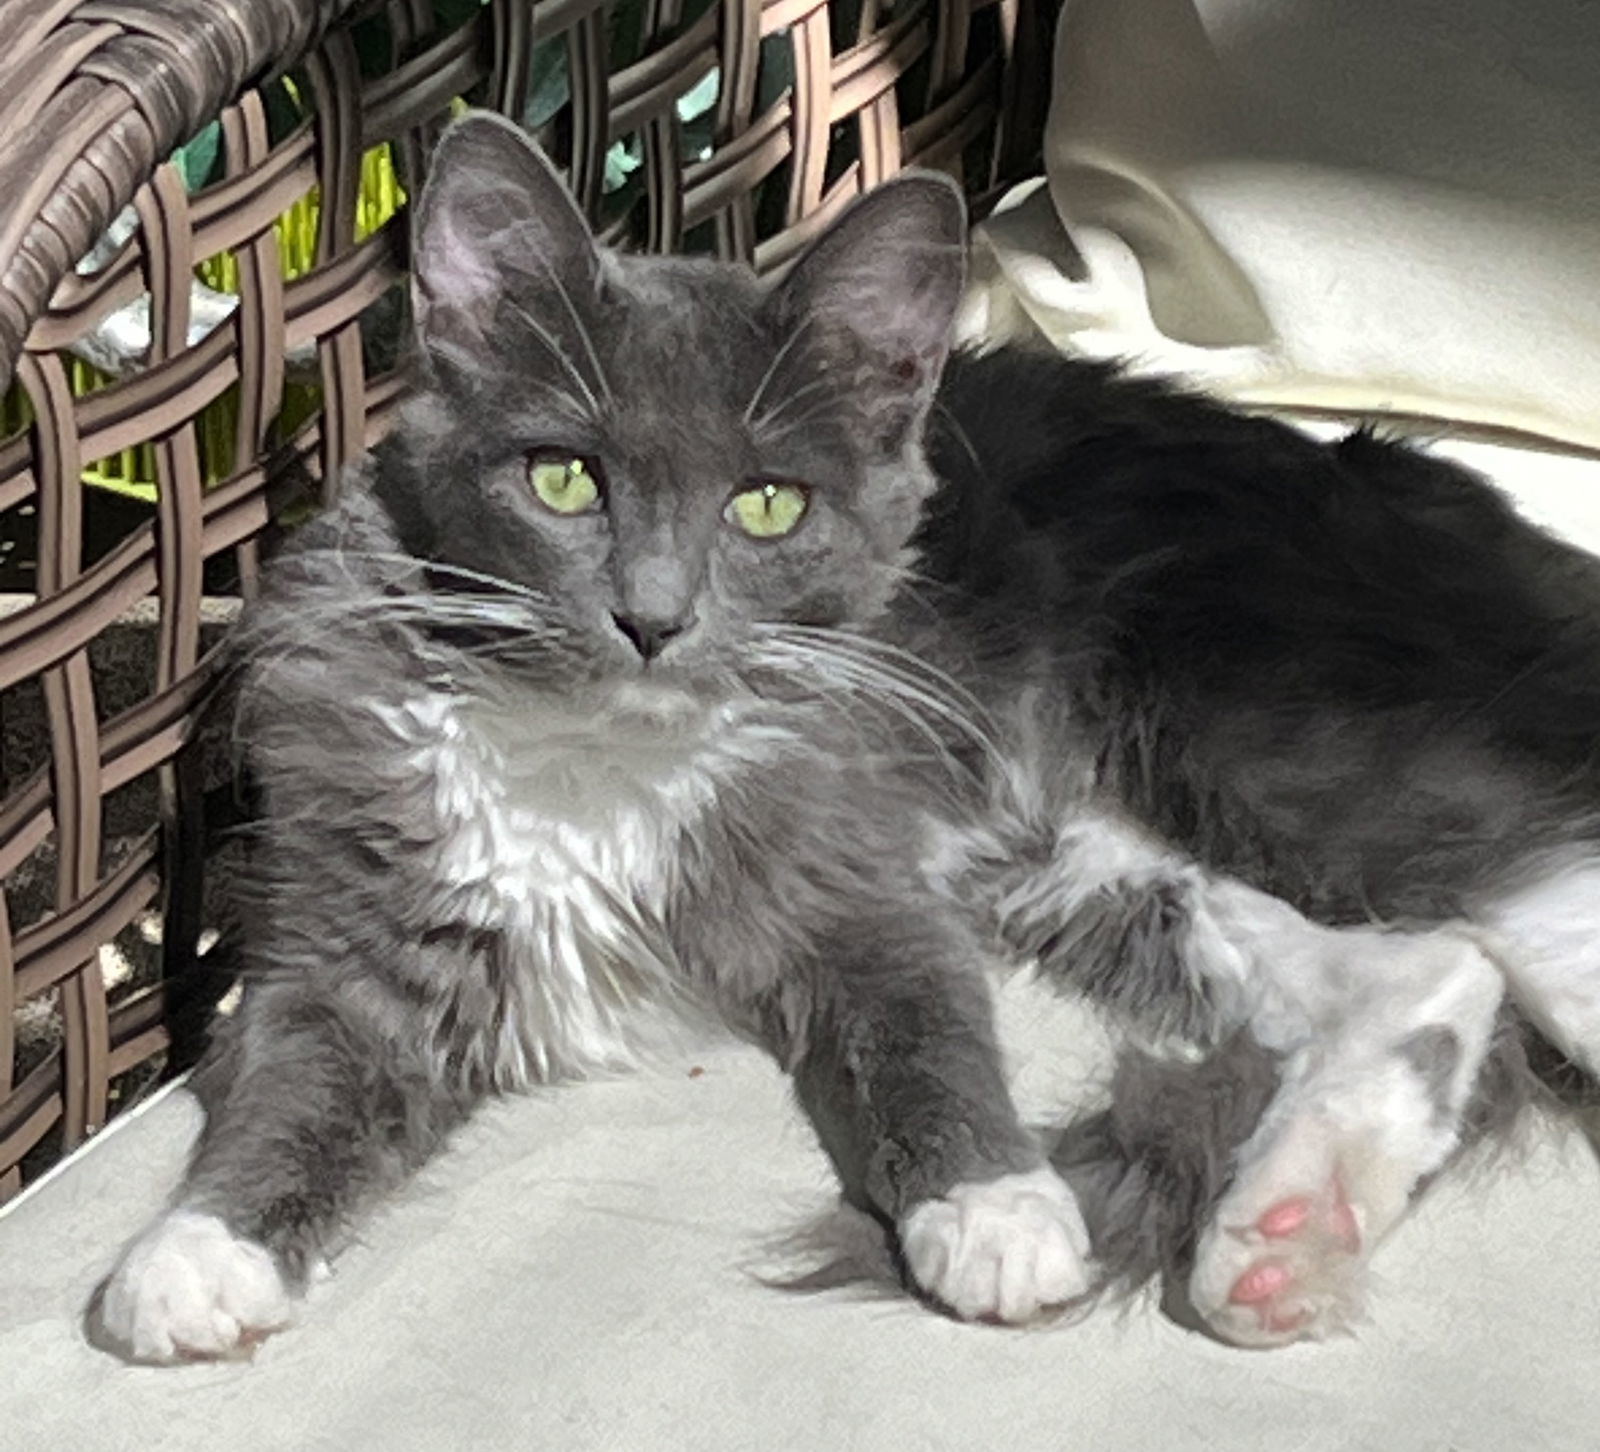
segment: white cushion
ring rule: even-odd
[[[1093,1449],[1097,1452],[1421,1452],[1592,1452],[1600,1433],[1597,1203],[1600,1177],[1583,1149],[1540,1144],[1523,1163],[1440,1189],[1379,1253],[1371,1323],[1353,1340],[1267,1353],[1232,1350],[1178,1329],[1147,1304],[1041,1333],[952,1324],[904,1300],[796,1296],[767,1287],[757,1274],[787,1263],[769,1245],[831,1200],[829,1175],[776,1070],[751,1050],[720,1048],[628,1081],[593,1084],[493,1106],[422,1181],[367,1225],[291,1330],[266,1342],[251,1364],[128,1369],[82,1342],[76,1318],[117,1248],[170,1193],[199,1115],[183,1090],[109,1131],[0,1218],[0,1445],[14,1449],[393,1452],[522,1447],[577,1452],[914,1452],[918,1449]],[[1045,1116],[1093,1070],[1097,1034],[1070,1012],[1018,986],[1005,994],[1007,1036],[1025,1104]]]

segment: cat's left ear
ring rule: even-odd
[[[885,448],[897,448],[908,427],[923,416],[937,387],[965,280],[966,215],[961,193],[952,180],[935,173],[906,173],[881,185],[853,204],[801,257],[770,300],[784,329],[805,329],[796,351],[840,377],[876,427]]]
[[[587,223],[555,168],[517,126],[492,112],[472,112],[450,125],[438,141],[413,219],[412,280],[414,313],[423,343],[431,348],[472,345],[490,334],[502,299],[544,286],[563,289],[571,300],[592,294],[597,284],[600,257]]]

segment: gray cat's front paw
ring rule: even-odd
[[[203,1359],[226,1359],[247,1355],[262,1338],[290,1323],[290,1293],[270,1253],[263,1246],[235,1236],[217,1216],[177,1209],[161,1217],[127,1248],[115,1270],[97,1292],[88,1312],[89,1334],[95,1343],[133,1362],[164,1364]]]
[[[1034,1320],[1083,1296],[1092,1286],[1088,1234],[1072,1191],[1051,1169],[1005,1175],[990,1182],[958,1184],[945,1197],[920,1203],[900,1220],[900,1242],[910,1274],[924,1292],[963,1319],[1015,1324]]]

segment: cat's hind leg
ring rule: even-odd
[[[1252,1033],[1283,1055],[1281,1085],[1258,1127],[1237,1154],[1232,1182],[1199,1239],[1188,1290],[1192,1307],[1214,1332],[1235,1344],[1266,1346],[1345,1330],[1360,1315],[1367,1262],[1378,1243],[1402,1219],[1421,1183],[1445,1165],[1460,1145],[1464,1114],[1490,1045],[1504,991],[1500,972],[1469,932],[1448,927],[1416,934],[1364,928],[1328,929],[1311,923],[1279,902],[1231,884],[1213,884],[1207,905],[1213,925],[1262,966],[1264,990],[1251,1021]]]
[[[1588,1074],[1600,1080],[1600,852],[1592,850],[1585,856],[1575,856],[1526,878],[1519,887],[1486,895],[1473,911],[1506,977],[1512,999],[1531,1022]]]
[[[1069,1131],[1061,1159],[1082,1177],[1096,1218],[1091,1226],[1108,1280],[1134,1284],[1153,1270],[1189,1272],[1190,1309],[1224,1339],[1261,1346],[1330,1333],[1358,1313],[1368,1256],[1404,1213],[1420,1184],[1447,1161],[1461,1142],[1466,1108],[1494,1033],[1505,982],[1469,927],[1415,933],[1316,924],[1278,898],[1207,872],[1124,819],[1083,810],[1061,831],[1049,869],[1021,883],[1001,904],[1002,931],[1022,951],[1036,953],[1045,978],[1090,997],[1159,1047],[1152,1064],[1180,1049],[1171,1072],[1139,1072],[1137,1054],[1114,1084],[1110,1111]],[[1241,1036],[1271,1057],[1279,1084],[1237,1150],[1239,1132],[1257,1115],[1260,1076],[1234,1087],[1227,1073]],[[1139,1191],[1172,1175],[1183,1204],[1211,1214],[1187,1237]],[[1185,1113],[1181,1089],[1187,1081],[1197,1097]],[[1183,1054],[1199,1060],[1184,1074]]]

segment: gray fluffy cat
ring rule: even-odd
[[[850,1197],[892,1226],[912,1285],[958,1317],[1018,1322],[1157,1271],[1181,1278],[1195,1315],[1225,1339],[1262,1345],[1326,1333],[1357,1311],[1363,1263],[1422,1186],[1492,1117],[1481,1106],[1540,1054],[1580,1089],[1600,1062],[1600,566],[1523,526],[1481,482],[1363,434],[1332,447],[1097,366],[1019,351],[946,358],[963,279],[964,217],[956,189],[933,176],[897,179],[851,207],[772,288],[736,266],[601,252],[548,164],[505,122],[477,115],[446,132],[415,220],[418,387],[397,429],[281,556],[238,641],[245,680],[239,731],[264,801],[240,913],[249,989],[195,1080],[208,1120],[173,1206],[129,1247],[90,1307],[94,1338],[138,1361],[231,1355],[274,1328],[355,1215],[429,1156],[484,1096],[627,1062],[675,1014],[710,1014],[781,1061]],[[986,966],[1007,955],[1100,1002],[1133,1031],[1111,1109],[1072,1128],[1054,1170],[1010,1103],[993,1033]]]

